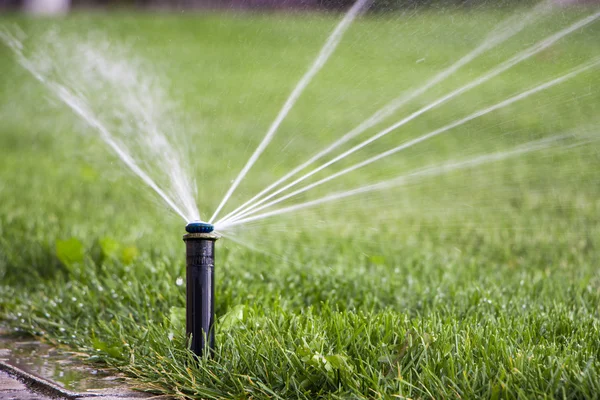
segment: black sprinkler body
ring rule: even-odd
[[[214,319],[214,245],[219,236],[212,232],[214,228],[212,225],[200,222],[192,222],[186,226],[187,234],[182,238],[186,244],[186,334],[189,340],[191,336],[191,349],[198,357],[211,356],[214,348],[214,332],[213,327]]]

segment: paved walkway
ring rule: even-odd
[[[0,361],[0,400],[50,400],[54,399],[85,400],[95,399],[102,400],[142,400],[151,398],[151,395],[139,392],[135,392],[130,390],[119,390],[111,389],[80,393],[67,390],[54,383],[30,374],[15,367]],[[166,399],[169,397],[163,396],[155,396],[154,399]]]
[[[25,385],[5,372],[0,371],[0,400],[50,400],[50,398],[41,394],[29,391]]]
[[[101,375],[94,369],[77,362],[67,353],[62,354],[52,347],[37,341],[18,341],[2,335],[0,328],[0,400],[49,400],[53,399],[86,400],[92,399],[105,400],[166,400],[168,396],[155,396],[145,393],[134,391],[125,383],[115,379],[104,379],[117,377]],[[54,382],[55,377],[72,376],[75,372],[79,377],[74,391],[65,388],[65,382]]]

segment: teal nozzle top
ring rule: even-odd
[[[209,233],[213,231],[214,229],[214,225],[207,223],[198,221],[195,221],[188,223],[185,228],[185,230],[189,233]]]

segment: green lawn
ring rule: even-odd
[[[597,398],[600,391],[600,151],[598,141],[574,147],[568,145],[425,179],[393,190],[365,195],[240,227],[235,233],[242,246],[224,237],[217,244],[217,347],[214,359],[196,363],[185,348],[183,310],[185,304],[183,221],[128,172],[96,135],[19,67],[8,48],[0,45],[0,319],[17,332],[89,353],[89,361],[115,366],[136,378],[140,388],[190,398]],[[175,104],[165,131],[185,144],[189,157],[186,167],[198,182],[197,201],[203,218],[209,218],[339,17],[314,14],[135,14],[122,13],[75,14],[61,20],[1,16],[0,28],[14,30],[15,24],[34,42],[56,29],[64,39],[58,49],[68,51],[75,41],[99,34],[112,45],[102,51],[118,55],[119,46],[129,46],[128,54],[146,60],[139,74],[153,74]],[[271,144],[225,209],[230,211],[333,140],[347,132],[403,91],[415,88],[476,46],[490,29],[509,12],[478,9],[366,16],[351,27],[335,54],[300,99]],[[509,149],[530,141],[559,134],[599,137],[600,81],[598,68],[323,186],[282,205],[293,204],[400,175],[414,169]],[[322,177],[568,72],[571,68],[600,55],[600,25],[597,21],[481,86],[429,112],[315,177]],[[592,9],[564,9],[532,25],[407,105],[378,127],[382,128],[489,70],[512,55],[590,13]],[[95,100],[102,116],[117,112],[109,97]]]

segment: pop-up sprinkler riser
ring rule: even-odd
[[[191,222],[185,228],[188,233],[182,238],[186,244],[186,334],[191,341],[191,350],[199,357],[210,356],[214,348],[214,332],[213,328],[214,318],[214,245],[219,236],[213,232],[214,226],[210,224],[201,222]]]

